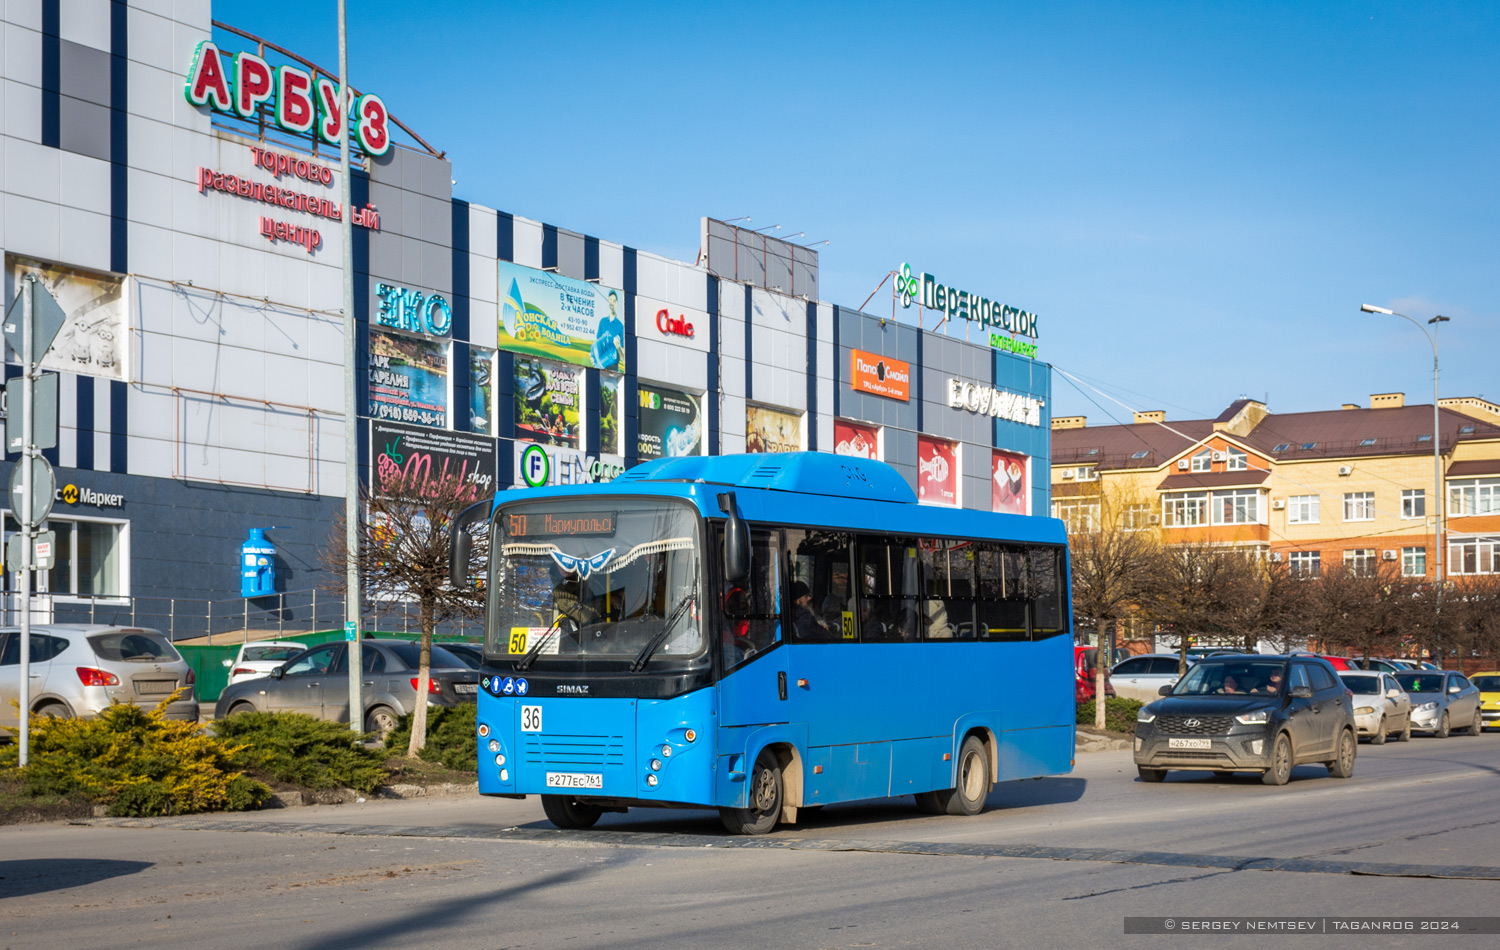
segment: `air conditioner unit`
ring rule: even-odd
[[[1220,450],[1214,450],[1211,455],[1211,461],[1220,462],[1227,460],[1227,452]]]
[[[1064,479],[1071,479],[1075,477],[1076,471],[1074,468],[1061,469],[1061,477]]]
[[[1277,510],[1285,509],[1286,505],[1286,499],[1277,498],[1272,500],[1271,505],[1272,509]]]
[[[1283,559],[1283,554],[1280,552],[1271,552],[1269,556],[1272,562],[1281,562]]]
[[[1391,549],[1385,549],[1382,554],[1382,559],[1388,561],[1394,561],[1398,559],[1398,551]]]
[[[1157,513],[1149,514],[1148,522],[1152,525],[1158,525],[1161,521],[1161,515]]]
[[[1177,464],[1177,469],[1185,471],[1190,468],[1190,461],[1187,459],[1180,459]]]
[[[1352,475],[1352,466],[1340,466],[1337,473],[1341,476],[1348,476]]]

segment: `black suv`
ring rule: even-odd
[[[1164,685],[1161,698],[1139,710],[1133,754],[1142,782],[1161,782],[1169,768],[1230,773],[1236,771],[1260,771],[1266,785],[1286,785],[1294,764],[1323,763],[1334,778],[1351,776],[1357,748],[1352,698],[1330,664],[1322,658],[1254,655],[1204,657],[1173,687]]]

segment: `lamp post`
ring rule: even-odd
[[[1442,489],[1438,393],[1439,366],[1436,334],[1440,323],[1450,321],[1447,316],[1437,315],[1426,322],[1434,328],[1430,334],[1418,320],[1393,310],[1368,304],[1361,304],[1361,312],[1400,316],[1412,323],[1427,336],[1433,351],[1433,385],[1434,389],[1433,406],[1434,429],[1433,436],[1435,526],[1435,544],[1436,550],[1435,573],[1436,587],[1435,602],[1440,610],[1443,580],[1443,521],[1444,499]]]

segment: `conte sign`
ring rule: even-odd
[[[185,94],[191,104],[246,119],[254,118],[262,105],[269,105],[271,119],[282,129],[292,134],[307,134],[315,130],[320,141],[337,145],[344,114],[351,114],[351,140],[371,156],[384,155],[391,146],[388,110],[380,97],[371,93],[355,97],[351,89],[346,103],[339,103],[339,83],[291,65],[271,66],[260,56],[247,52],[236,53],[227,72],[217,46],[211,40],[199,43],[188,71]]]

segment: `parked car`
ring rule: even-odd
[[[1356,660],[1347,657],[1328,655],[1324,655],[1309,652],[1305,653],[1293,653],[1292,656],[1308,656],[1325,660],[1337,671],[1356,670],[1360,669]]]
[[[1078,704],[1092,701],[1095,695],[1098,652],[1096,647],[1075,645],[1075,699]],[[1105,685],[1106,699],[1117,695],[1106,673]]]
[[[1384,744],[1389,736],[1394,734],[1399,741],[1410,741],[1412,729],[1410,698],[1391,673],[1374,671],[1348,671],[1337,674],[1353,694],[1355,722],[1358,736],[1370,738],[1372,744]]]
[[[1352,696],[1326,660],[1310,656],[1243,655],[1203,658],[1173,687],[1162,687],[1163,696],[1139,710],[1133,757],[1143,782],[1161,782],[1170,768],[1217,772],[1258,771],[1267,785],[1286,785],[1295,764],[1310,762],[1324,764],[1333,777],[1351,776],[1357,751]]]
[[[29,707],[33,714],[63,718],[90,718],[116,702],[152,708],[183,686],[187,690],[166,709],[166,718],[196,722],[200,711],[194,688],[195,673],[164,634],[152,629],[95,625],[51,624],[30,627]],[[0,726],[19,728],[20,655],[21,637],[17,627],[0,629]]]
[[[483,666],[483,656],[482,649],[476,645],[456,643],[443,643],[442,648],[465,663],[468,667],[477,670]]]
[[[1429,733],[1439,738],[1446,738],[1454,728],[1464,728],[1471,736],[1480,734],[1482,723],[1480,708],[1480,690],[1461,674],[1455,671],[1406,671],[1395,674],[1396,680],[1411,697],[1413,726],[1415,730]]]
[[[1474,686],[1480,690],[1481,698],[1481,719],[1483,728],[1500,727],[1500,671],[1476,672],[1470,679]]]
[[[1359,670],[1393,673],[1409,669],[1411,667],[1400,661],[1377,657],[1356,658],[1351,661]]]
[[[269,675],[270,671],[306,649],[306,644],[296,641],[272,641],[243,644],[235,658],[223,660],[223,665],[231,670],[227,685],[232,685],[239,682]]]
[[[298,712],[333,721],[349,722],[349,686],[346,643],[341,641],[313,646],[272,670],[268,677],[248,680],[226,687],[215,706],[216,719],[246,711]],[[405,640],[361,640],[363,721],[366,731],[388,734],[400,717],[416,708],[420,645]],[[428,704],[439,706],[453,706],[477,700],[479,674],[440,646],[432,646]]]
[[[1178,680],[1179,657],[1174,654],[1143,654],[1123,660],[1110,671],[1108,683],[1112,684],[1118,696],[1150,703],[1159,696],[1161,687],[1165,685],[1174,685]],[[1189,668],[1198,661],[1198,657],[1191,656],[1186,660]]]

